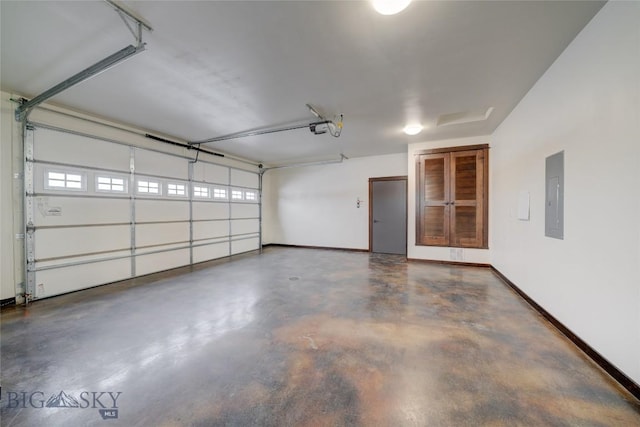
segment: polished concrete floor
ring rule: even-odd
[[[245,255],[184,271],[78,292],[3,311],[1,333],[2,426],[483,426],[640,426],[640,403],[623,390],[498,279],[489,269],[406,262],[400,257],[324,250],[269,248],[261,255]]]

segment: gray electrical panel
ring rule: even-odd
[[[564,223],[564,152],[562,151],[546,158],[545,179],[545,236],[559,239],[563,239]]]

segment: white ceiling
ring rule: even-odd
[[[304,104],[311,103],[329,116],[344,113],[344,128],[340,138],[312,134],[305,129],[207,144],[206,148],[271,164],[337,158],[341,152],[350,157],[405,152],[407,143],[490,134],[604,3],[594,1],[414,1],[406,10],[395,16],[379,16],[366,1],[196,1],[128,1],[123,3],[151,24],[155,31],[143,34],[148,50],[101,74],[54,97],[51,102],[95,114],[183,140],[199,140],[262,127],[314,120]],[[106,2],[2,1],[1,6],[1,89],[32,97],[135,41],[115,11]],[[437,126],[439,116],[459,113],[482,114],[490,107],[495,108],[487,121]],[[427,128],[418,136],[408,137],[400,130],[409,119],[422,122]]]

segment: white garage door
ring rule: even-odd
[[[194,163],[188,158],[52,128],[38,126],[27,132],[25,148],[27,160],[25,170],[26,195],[25,204],[27,227],[27,291],[34,300],[133,277],[258,249],[260,244],[260,194],[258,173],[201,160]]]

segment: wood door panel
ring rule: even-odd
[[[449,241],[449,206],[442,205],[438,206],[425,206],[423,209],[423,214],[421,224],[422,234],[420,240],[426,245],[431,245],[446,246]]]
[[[452,244],[455,246],[462,246],[469,247],[478,246],[480,234],[477,225],[478,210],[477,210],[476,206],[454,206],[455,213],[453,216],[452,230],[451,234],[452,238]]]
[[[450,216],[448,202],[450,191],[448,180],[450,169],[450,157],[448,153],[420,156],[417,170],[419,178],[419,184],[420,191],[418,201],[421,213],[417,218],[417,243],[424,245],[447,245],[449,241],[449,224]]]
[[[452,157],[453,185],[453,193],[452,198],[457,201],[466,200],[477,200],[478,195],[476,186],[478,173],[477,166],[477,153],[473,152],[472,153],[465,152],[461,153],[455,153]]]
[[[445,173],[446,173],[446,160],[445,156],[436,156],[438,157],[425,159],[423,167],[424,173],[424,182],[423,186],[424,192],[424,201],[438,200],[444,202],[447,197]]]
[[[416,242],[420,245],[429,245],[482,248],[487,247],[488,235],[487,201],[488,197],[488,145],[470,148],[454,147],[447,151],[441,149],[420,153],[416,159],[416,169],[418,184],[416,198],[417,205],[416,220]]]
[[[482,202],[483,186],[482,149],[474,151],[463,151],[451,153],[451,199],[452,205],[450,221],[451,225],[450,242],[451,246],[472,247],[482,247]]]

